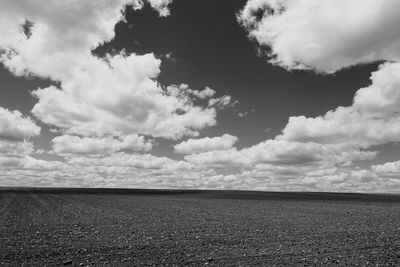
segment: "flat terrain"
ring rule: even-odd
[[[337,194],[317,193],[272,193],[225,191],[190,191],[59,189],[0,189],[0,266],[30,265],[59,265],[118,265],[132,266],[149,265],[192,265],[246,266],[253,265],[265,266],[322,265],[400,265],[400,196],[390,195]]]

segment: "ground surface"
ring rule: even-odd
[[[22,191],[2,189],[0,193],[0,266],[31,265],[121,265],[130,266],[153,265],[220,265],[224,266],[319,265],[400,265],[400,196],[298,193],[216,192],[176,191],[129,191],[85,190],[27,189]]]

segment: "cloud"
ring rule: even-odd
[[[21,141],[28,138],[39,135],[41,130],[39,126],[38,126],[28,117],[23,116],[22,113],[16,110],[12,111],[0,107],[0,140],[3,139],[11,141]]]
[[[204,99],[209,98],[215,95],[216,91],[210,88],[211,87],[206,87],[204,90],[200,91],[191,90],[189,89],[191,94],[192,94],[197,97],[201,99]]]
[[[0,3],[1,11],[2,34],[0,38],[0,47],[4,50],[0,61],[17,75],[23,75],[28,72],[43,77],[49,77],[54,80],[61,80],[71,76],[75,70],[74,66],[80,66],[82,60],[90,56],[92,51],[98,44],[114,38],[114,25],[123,18],[121,11],[128,2],[123,0],[109,2],[105,0],[83,2],[76,0],[69,0],[61,2],[49,2],[42,0],[24,0],[16,2],[11,0],[5,0]],[[32,23],[30,38],[27,39],[22,27],[27,19]]]
[[[34,144],[28,139],[39,135],[41,128],[34,123],[30,118],[22,115],[22,113],[16,110],[10,111],[0,107],[0,169],[3,170],[7,168],[23,168],[27,162],[29,155],[34,152]]]
[[[201,91],[191,89],[187,84],[182,84],[178,85],[172,85],[167,87],[166,89],[168,93],[172,96],[178,97],[180,98],[184,98],[188,101],[192,100],[191,97],[194,97],[200,99],[205,99],[210,98],[215,95],[216,91],[210,88],[211,87],[206,87]]]
[[[0,62],[17,75],[33,75],[48,78],[54,81],[52,86],[36,89],[32,93],[38,100],[32,111],[33,115],[62,135],[54,137],[51,151],[36,150],[28,138],[39,135],[40,129],[32,119],[16,111],[0,110],[0,180],[2,185],[112,187],[245,189],[258,190],[359,191],[395,191],[400,184],[396,176],[399,172],[398,162],[390,162],[365,169],[356,168],[356,162],[374,159],[379,152],[367,150],[372,146],[389,142],[399,142],[399,64],[394,62],[386,63],[371,75],[371,85],[357,91],[352,106],[336,108],[317,118],[291,117],[281,135],[241,149],[233,147],[239,138],[231,135],[186,140],[174,146],[175,152],[185,154],[184,161],[150,154],[154,138],[160,137],[172,139],[198,135],[202,129],[216,124],[217,111],[232,107],[237,104],[229,95],[218,96],[213,89],[194,90],[187,84],[164,86],[157,83],[161,61],[153,54],[138,55],[122,52],[100,58],[91,53],[95,47],[114,38],[114,28],[117,22],[122,20],[124,7],[131,3],[136,10],[143,6],[143,1],[85,1],[69,0],[61,2],[22,0],[18,2],[6,0],[0,3]],[[260,50],[270,45],[271,61],[288,69],[311,68],[319,72],[332,72],[344,67],[377,60],[398,60],[399,37],[397,24],[398,4],[394,1],[360,1],[274,0],[250,0],[239,16],[249,35],[260,43]],[[168,5],[170,0],[147,1],[163,16],[169,15]],[[63,157],[62,161],[43,160],[48,153]],[[377,7],[383,15],[378,17]]]
[[[195,154],[186,155],[185,160],[193,164],[216,167],[235,167],[233,166],[241,167],[246,164],[247,161],[240,153],[236,148],[225,150],[216,150]]]
[[[314,118],[307,118],[303,116],[290,117],[288,123],[282,132],[278,139],[305,142],[313,141],[323,144],[333,144],[366,148],[376,145],[400,141],[400,79],[400,63],[386,63],[381,65],[379,69],[371,74],[371,84],[367,87],[359,89],[356,93],[353,101],[353,105],[348,107],[339,107],[334,110],[328,111],[325,115]]]
[[[34,147],[33,143],[29,141],[30,137],[39,136],[41,128],[34,123],[29,117],[23,116],[21,112],[15,110],[11,111],[0,107],[0,165],[1,173],[8,169],[22,169],[28,164],[32,165],[32,161],[29,156],[34,152]],[[2,182],[1,175],[0,176],[0,183]]]
[[[378,152],[370,151],[361,151],[354,149],[344,149],[333,146],[329,146],[312,142],[299,142],[283,140],[269,139],[256,145],[238,150],[235,148],[224,150],[218,150],[188,155],[184,157],[190,163],[209,166],[224,167],[232,167],[253,168],[262,165],[287,166],[314,166],[318,165],[325,166],[331,166],[338,165],[343,166],[350,165],[353,161],[371,159],[375,157]]]
[[[29,154],[33,153],[34,149],[33,143],[32,142],[24,141],[18,141],[0,140],[0,156],[7,157],[22,157]]]
[[[65,158],[63,162],[57,161],[48,161],[34,158],[30,156],[18,157],[0,157],[0,167],[3,171],[0,174],[1,185],[17,186],[22,184],[25,186],[42,186],[47,185],[58,186],[105,187],[174,188],[201,187],[211,176],[216,175],[214,171],[200,167],[184,161],[179,161],[164,157],[160,157],[149,154],[120,152],[106,154],[67,154],[63,155]]]
[[[98,157],[88,157],[84,155],[78,156],[70,156],[67,161],[70,164],[78,166],[88,166],[93,167],[97,166],[122,167],[132,167],[142,169],[160,169],[164,167],[169,164],[175,163],[175,161],[169,158],[165,157],[160,157],[154,156],[150,154],[138,154],[134,153],[132,154],[121,152],[117,153],[114,153],[108,156]]]
[[[368,170],[358,170],[354,171],[351,171],[350,177],[354,180],[352,181],[356,181],[360,183],[367,183],[372,182],[377,180],[378,178],[377,174]]]
[[[152,8],[153,8],[159,12],[160,16],[164,17],[170,15],[170,11],[168,7],[169,4],[172,3],[172,0],[147,0],[147,2],[149,2]]]
[[[326,156],[309,160],[309,164],[296,164],[304,159],[303,154],[299,154],[299,160],[293,160],[296,156],[296,145],[287,150],[288,156],[286,160],[283,154],[268,151],[273,145],[263,147],[251,148],[252,152],[233,149],[222,151],[212,151],[204,153],[190,155],[186,157],[202,155],[203,160],[215,153],[220,153],[220,164],[225,156],[224,166],[230,166],[229,170],[233,170],[232,163],[236,161],[241,170],[233,174],[219,173],[214,161],[212,166],[197,161],[191,162],[146,154],[120,152],[107,154],[66,154],[64,162],[39,160],[29,156],[0,158],[0,166],[3,170],[0,174],[0,179],[3,185],[15,186],[22,184],[26,186],[37,186],[50,185],[54,186],[111,187],[166,188],[238,189],[259,190],[289,190],[328,191],[361,191],[365,192],[372,191],[393,192],[395,183],[392,179],[377,179],[369,181],[362,177],[363,173],[354,173],[341,167],[336,167],[323,161]],[[254,155],[247,161],[247,157],[252,154]],[[297,144],[297,149],[300,149],[301,144]],[[276,146],[285,144],[282,142]]]
[[[33,134],[18,134],[18,141],[0,141],[0,163],[5,169],[0,175],[1,185],[54,186],[171,188],[202,187],[214,186],[224,188],[223,180],[233,184],[234,177],[218,176],[214,170],[185,161],[143,153],[151,149],[153,143],[145,138],[160,137],[176,139],[186,136],[196,136],[201,129],[216,124],[216,111],[234,105],[230,96],[215,97],[216,91],[208,87],[200,91],[195,90],[184,84],[164,87],[157,82],[161,61],[151,53],[143,55],[129,54],[122,52],[100,58],[91,52],[98,46],[114,38],[114,26],[123,19],[123,12],[126,5],[133,5],[133,9],[140,9],[145,1],[68,0],[61,2],[23,0],[18,2],[8,0],[0,2],[0,62],[14,74],[22,76],[37,76],[54,80],[53,86],[35,89],[32,94],[38,101],[32,111],[34,116],[50,126],[53,133],[63,133],[52,140],[52,151],[35,150],[31,142],[21,140],[37,134],[34,126]],[[171,0],[151,0],[147,2],[163,16],[170,14],[167,8]],[[50,153],[63,158],[62,162],[34,158],[43,157]],[[14,112],[15,116],[24,117]]]
[[[62,170],[66,168],[66,166],[63,162],[57,161],[50,161],[39,159],[34,158],[30,156],[25,156],[20,162],[20,166],[18,167],[24,170],[37,171],[41,172],[46,171],[55,171]]]
[[[69,0],[61,3],[26,0],[17,5],[14,1],[1,1],[0,6],[0,20],[4,34],[0,36],[0,48],[3,52],[0,57],[0,61],[16,75],[33,75],[53,79],[58,85],[36,90],[32,94],[39,100],[31,112],[44,123],[60,128],[67,134],[89,136],[114,136],[140,134],[176,139],[185,135],[196,136],[200,130],[216,124],[216,107],[203,107],[195,104],[191,97],[182,97],[169,94],[167,89],[160,85],[156,80],[160,72],[160,61],[152,54],[141,55],[120,53],[99,58],[92,54],[92,50],[101,44],[114,38],[114,25],[123,18],[122,13],[126,5],[131,4],[137,9],[142,7],[144,1],[85,1]],[[159,10],[162,15],[167,15],[167,7],[170,1],[150,1],[151,5]],[[212,89],[207,88],[200,92],[193,91],[195,97],[205,98],[214,94]],[[28,39],[23,26],[27,20],[31,22]]]
[[[278,137],[274,140],[302,143],[316,143],[337,151],[337,155],[345,162],[348,158],[347,166],[354,160],[373,158],[378,153],[365,150],[373,146],[399,141],[400,131],[400,83],[398,77],[400,76],[399,51],[400,45],[399,30],[396,26],[400,21],[399,13],[400,5],[397,1],[339,1],[329,0],[325,1],[309,0],[289,1],[277,0],[249,0],[237,18],[249,32],[249,36],[255,39],[260,45],[260,49],[271,56],[270,62],[289,69],[304,68],[311,68],[318,72],[333,72],[353,65],[383,60],[391,61],[380,65],[379,69],[371,74],[371,85],[357,90],[351,106],[339,107],[315,118],[308,118],[304,116],[292,116]],[[348,188],[374,180],[375,184],[370,183],[372,187],[380,187],[377,172],[383,166],[373,166],[371,170],[355,170],[342,177],[352,177],[353,183],[346,181]]]
[[[56,165],[60,168],[61,162],[53,162],[36,159],[30,156],[30,155],[34,153],[34,144],[28,139],[40,135],[41,128],[34,123],[31,118],[22,115],[22,113],[16,110],[10,111],[0,107],[0,168],[2,173],[8,172],[10,170],[21,170],[44,171],[54,169]],[[2,175],[0,174],[0,183],[3,183]]]
[[[103,186],[171,187],[179,184],[176,173],[182,173],[182,184],[196,184],[195,179],[213,171],[200,169],[187,162],[145,154],[138,154],[134,151],[149,151],[153,144],[138,134],[159,137],[178,138],[184,135],[197,135],[200,129],[215,124],[216,109],[194,105],[195,99],[205,99],[214,95],[215,91],[209,88],[199,92],[187,88],[190,94],[185,96],[173,95],[156,81],[159,74],[161,61],[152,54],[140,55],[120,53],[99,58],[91,53],[93,49],[114,37],[114,28],[117,22],[123,19],[122,12],[127,4],[132,4],[137,9],[142,7],[143,1],[83,1],[71,0],[56,2],[25,0],[17,2],[8,0],[0,2],[0,62],[16,75],[35,75],[56,81],[53,86],[36,89],[32,94],[39,100],[31,112],[38,118],[64,134],[53,139],[53,154],[64,156],[64,162],[37,159],[31,156],[35,151],[32,143],[22,140],[39,134],[40,128],[18,112],[1,109],[0,163],[2,167],[0,178],[2,185]],[[171,1],[155,1],[149,3],[164,16],[168,14],[167,6]]]
[[[222,110],[228,109],[233,107],[239,103],[237,100],[233,101],[231,96],[229,95],[222,95],[224,96],[209,99],[208,106],[208,107],[217,109]]]
[[[374,159],[379,152],[367,150],[377,145],[400,141],[400,81],[399,49],[400,45],[399,30],[396,26],[400,21],[399,13],[400,5],[397,1],[344,1],[329,0],[325,1],[309,0],[249,0],[244,8],[238,15],[239,20],[249,33],[260,45],[260,52],[269,54],[271,63],[276,64],[288,69],[305,69],[310,68],[317,72],[332,72],[358,64],[384,60],[389,61],[380,65],[379,69],[371,74],[371,85],[358,90],[354,97],[352,105],[331,110],[318,117],[292,116],[280,135],[254,146],[235,152],[235,161],[247,150],[247,154],[243,158],[248,160],[242,164],[255,165],[253,170],[242,172],[254,177],[269,177],[267,185],[282,188],[309,188],[309,190],[352,191],[394,191],[400,184],[393,179],[397,174],[397,162],[391,162],[380,165],[372,165],[371,170],[355,168],[354,162]],[[269,147],[277,147],[281,154],[275,154]],[[305,153],[295,154],[296,148]],[[264,160],[257,164],[255,158]],[[203,160],[213,161],[211,156]]]
[[[290,165],[302,165],[315,163],[324,160],[329,154],[329,149],[321,145],[313,143],[304,143],[280,141],[270,139],[248,148],[243,149],[242,153],[244,157],[251,160],[255,164],[264,163]]]
[[[55,137],[52,141],[53,145],[52,153],[61,155],[70,154],[80,154],[84,155],[89,154],[104,154],[111,153],[123,150],[142,151],[151,151],[153,143],[151,141],[147,141],[144,137],[133,134],[133,135],[124,136],[123,138],[102,137],[81,137],[77,136],[65,135]]]
[[[143,134],[176,139],[184,135],[197,135],[200,129],[215,124],[216,110],[211,108],[204,108],[194,105],[191,99],[170,95],[153,79],[159,74],[160,61],[151,54],[140,56],[132,54],[128,56],[117,55],[104,60],[92,57],[86,61],[84,69],[76,69],[74,76],[62,83],[61,90],[53,86],[38,90],[33,93],[39,101],[32,110],[33,114],[46,123],[65,129],[69,134],[92,135],[114,135]]]
[[[190,139],[180,143],[174,146],[175,153],[188,154],[192,154],[199,153],[216,150],[224,150],[231,149],[238,140],[236,136],[225,134],[219,137],[207,137],[199,139]]]
[[[400,161],[396,161],[392,162],[387,162],[383,164],[376,165],[372,165],[371,167],[372,171],[382,176],[388,177],[392,177],[398,179],[399,179],[400,171]]]
[[[113,1],[101,0],[89,0],[84,2],[77,0],[67,0],[60,2],[50,2],[43,0],[22,0],[17,2],[10,0],[5,0],[0,2],[1,26],[0,47],[3,52],[1,56],[1,61],[16,74],[23,75],[29,72],[45,78],[49,77],[55,80],[60,80],[73,74],[77,63],[79,68],[83,59],[92,55],[90,51],[100,44],[111,40],[114,36],[114,27],[117,22],[123,19],[123,12],[126,5],[131,5],[136,9],[140,9],[144,2],[148,2],[162,14],[167,15],[167,5],[172,1],[168,0],[151,0],[147,1],[135,0],[117,0]],[[28,39],[26,35],[26,22],[30,23]]]
[[[342,68],[362,63],[366,63],[381,60],[400,60],[400,30],[398,26],[400,22],[400,3],[395,0],[367,0],[363,1],[349,0],[249,0],[243,9],[238,15],[238,20],[247,30],[250,37],[255,39],[260,45],[260,50],[269,54],[271,63],[290,69],[312,68],[321,72],[333,72]]]

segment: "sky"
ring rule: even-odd
[[[400,3],[395,0],[173,0],[91,0],[85,1],[3,0],[0,7],[0,186],[89,187],[224,189],[284,191],[316,191],[400,193],[400,116],[400,9]]]

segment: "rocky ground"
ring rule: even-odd
[[[103,265],[120,266],[157,266],[162,265],[175,266],[190,265],[247,266],[251,265],[268,266],[352,265],[391,266],[400,265],[400,196],[367,195],[284,193],[168,191],[49,190],[5,190],[0,190],[0,266],[42,266],[46,265],[93,266]]]

